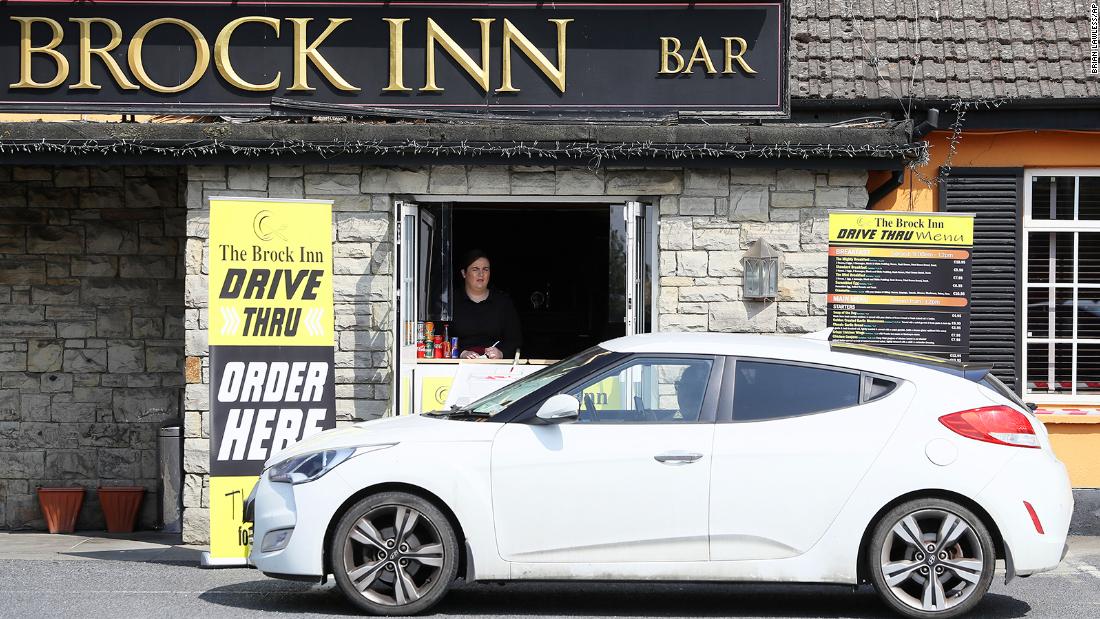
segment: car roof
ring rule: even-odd
[[[791,336],[751,334],[697,333],[664,333],[642,334],[617,338],[600,345],[614,352],[637,353],[732,355],[786,359],[800,359],[808,355],[825,358],[829,357],[830,348],[827,341]]]
[[[820,337],[785,335],[708,333],[694,332],[642,334],[623,337],[604,342],[601,346],[614,352],[628,353],[729,355],[817,364],[876,372],[897,376],[904,376],[930,371],[945,373],[977,381],[988,372],[988,368],[963,365],[948,361],[871,347],[840,345]]]

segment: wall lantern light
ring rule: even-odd
[[[765,240],[759,239],[752,243],[742,259],[743,269],[743,297],[749,299],[774,299],[777,295],[778,287],[779,255]]]

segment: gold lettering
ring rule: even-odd
[[[547,20],[557,25],[557,53],[558,65],[556,69],[541,52],[524,34],[515,27],[509,19],[504,19],[503,33],[502,84],[495,92],[519,92],[519,89],[513,87],[511,79],[511,46],[513,42],[557,88],[560,92],[564,93],[566,89],[566,26],[574,19],[553,19]]]
[[[9,85],[12,88],[38,88],[45,89],[52,88],[64,82],[68,76],[69,66],[67,59],[55,49],[63,40],[63,31],[60,23],[52,19],[40,17],[10,17],[20,24],[20,81]],[[33,79],[31,62],[32,54],[46,54],[53,59],[56,69],[55,76],[47,82],[37,82]],[[45,45],[35,47],[31,45],[32,24],[43,23],[48,25],[52,32],[52,39]]]
[[[685,65],[685,60],[682,55],[678,53],[681,47],[681,43],[677,37],[660,37],[661,45],[661,60],[659,74],[676,74],[681,72]],[[670,57],[674,57],[676,61],[676,69],[669,68],[669,61]]]
[[[705,44],[703,38],[699,37],[691,56],[687,63],[685,73],[691,74],[693,71],[693,66],[698,62],[704,62],[707,74],[713,74],[717,73],[712,62]]]
[[[349,18],[329,18],[329,23],[325,30],[311,43],[307,43],[307,25],[313,18],[288,18],[294,25],[294,82],[288,91],[312,91],[316,89],[309,86],[306,69],[307,61],[313,64],[322,75],[335,87],[344,91],[359,91],[360,89],[347,82],[328,62],[317,50],[327,37],[341,25],[352,20]]]
[[[277,73],[272,81],[264,84],[257,84],[251,83],[241,78],[232,65],[229,53],[231,38],[237,28],[242,24],[251,22],[265,24],[274,30],[277,38],[280,34],[280,24],[279,19],[259,16],[246,16],[231,21],[221,30],[215,41],[214,50],[215,66],[221,76],[233,86],[248,91],[266,91],[278,89],[281,79],[281,71]]]
[[[442,47],[478,84],[486,94],[489,90],[489,46],[490,24],[495,20],[491,18],[475,18],[471,20],[481,24],[481,47],[482,65],[478,66],[473,60],[432,18],[427,18],[426,68],[426,84],[419,91],[434,92],[440,92],[445,90],[437,86],[435,76],[435,45],[437,41]]]
[[[197,28],[188,22],[174,18],[160,18],[144,24],[134,35],[130,43],[128,51],[128,62],[132,72],[139,83],[152,91],[160,93],[175,93],[185,91],[199,81],[209,65],[210,59],[209,44]],[[144,68],[142,55],[145,36],[156,27],[162,25],[175,25],[185,30],[192,39],[196,53],[195,62],[192,73],[185,81],[175,87],[164,86],[153,81],[149,76]]]
[[[408,18],[383,18],[389,25],[390,45],[389,68],[390,78],[389,85],[383,89],[384,92],[401,91],[411,91],[403,84],[403,27]]]
[[[100,58],[119,87],[125,90],[136,90],[140,87],[130,81],[110,53],[120,44],[123,35],[120,27],[117,22],[104,18],[69,18],[70,22],[78,23],[80,27],[79,50],[80,81],[76,84],[70,85],[69,89],[102,89],[91,81],[91,58],[93,54]],[[107,45],[97,48],[91,48],[91,25],[94,23],[106,25],[111,35],[111,40]]]
[[[735,59],[742,71],[747,74],[754,74],[758,72],[751,68],[743,58],[743,54],[747,51],[748,47],[747,43],[743,38],[737,37],[722,37],[725,43],[725,60],[723,73],[728,74],[733,73],[732,63]],[[732,53],[732,42],[737,42],[740,50],[736,55]]]

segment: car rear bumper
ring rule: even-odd
[[[1009,461],[1005,467],[977,497],[979,503],[987,509],[997,525],[1011,558],[1015,575],[1025,576],[1053,569],[1064,557],[1073,505],[1073,496],[1067,472],[1063,464],[1048,453],[1028,450]]]

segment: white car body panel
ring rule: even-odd
[[[843,410],[763,422],[702,424],[566,424],[551,426],[446,420],[419,416],[384,419],[320,433],[277,455],[268,465],[295,455],[342,447],[393,445],[353,457],[315,481],[294,485],[270,482],[265,475],[257,486],[253,561],[264,573],[323,576],[324,537],[345,503],[365,489],[384,484],[401,484],[427,492],[453,513],[470,554],[468,565],[477,580],[540,579],[631,579],[856,583],[860,542],[879,513],[906,496],[932,494],[974,504],[986,514],[1006,546],[1016,574],[1026,575],[1054,568],[1062,556],[1073,505],[1066,468],[1054,457],[1043,424],[1030,416],[1041,449],[996,445],[959,436],[939,422],[939,416],[993,404],[1017,406],[991,389],[939,371],[887,359],[832,350],[827,342],[785,337],[696,334],[659,334],[616,339],[601,346],[615,352],[727,355],[851,368],[901,379],[903,384],[881,400]],[[677,467],[655,463],[652,455],[671,449],[704,453],[700,462]],[[265,553],[259,551],[266,532],[291,526],[295,530],[286,549]],[[1031,503],[1045,531],[1040,534],[1023,504]]]
[[[294,455],[341,447],[397,443],[392,447],[354,457],[315,481],[296,485],[272,483],[263,475],[257,488],[252,562],[265,572],[289,575],[321,575],[325,533],[337,510],[361,489],[381,484],[404,484],[423,489],[439,498],[456,516],[471,550],[478,575],[490,578],[507,579],[510,573],[508,566],[499,556],[493,532],[489,480],[489,457],[492,438],[503,426],[499,424],[451,421],[419,416],[380,419],[318,434],[291,449]],[[297,526],[287,549],[270,553],[261,553],[262,540],[268,531],[286,527],[292,518],[273,520],[265,514],[270,504],[297,504],[299,521],[311,523],[308,527]],[[333,443],[329,444],[326,436],[331,434]],[[278,459],[290,456],[286,451]]]
[[[546,425],[506,424],[494,442],[492,460],[493,499],[500,553],[504,560],[530,562],[568,562],[705,561],[707,557],[709,472],[715,424],[667,424],[656,434],[649,425],[617,424],[572,424]],[[684,465],[656,462],[655,455],[677,451],[703,454],[699,460]]]
[[[711,500],[711,558],[717,560],[781,559],[803,554],[820,539],[874,462],[911,403],[916,390],[910,383],[904,383],[887,396],[863,405],[811,415],[772,420],[719,424],[716,431]]]

